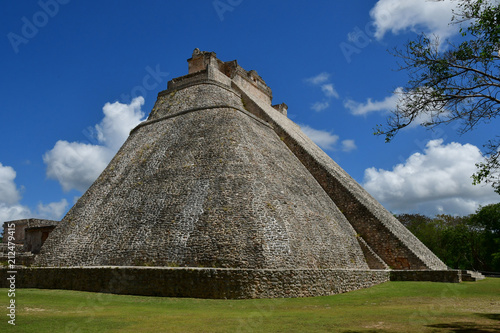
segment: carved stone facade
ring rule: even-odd
[[[4,234],[3,235],[2,243],[0,243],[0,262],[7,262],[9,253],[8,244],[10,234],[7,232],[13,229],[13,234],[14,240],[10,242],[15,244],[15,258],[17,264],[27,265],[31,265],[34,259],[34,255],[39,253],[42,246],[49,235],[58,223],[58,221],[30,218],[32,219],[24,219],[5,222],[3,225]],[[14,226],[13,228],[9,228],[9,226]]]
[[[40,249],[42,244],[44,243],[50,233],[59,222],[57,221],[42,219],[31,218],[29,219],[24,219],[5,222],[3,225],[3,231],[8,230],[8,225],[14,225],[14,235],[15,239],[14,243],[22,245],[25,251],[31,252],[31,248],[34,246]],[[8,237],[3,237],[3,243],[8,243]],[[39,245],[34,245],[35,243]]]

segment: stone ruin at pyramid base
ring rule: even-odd
[[[138,125],[100,176],[57,225],[45,241],[31,268],[17,269],[19,287],[66,289],[145,295],[224,298],[295,297],[329,295],[368,287],[393,279],[460,282],[460,271],[450,270],[391,214],[302,132],[287,116],[287,104],[272,105],[272,91],[256,72],[243,70],[236,61],[223,62],[212,52],[203,52],[196,49],[188,62],[189,73],[168,82],[168,89],[161,92],[147,120]],[[7,270],[2,269],[0,277],[5,285]]]

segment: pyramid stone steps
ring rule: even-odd
[[[221,298],[288,297],[327,295],[366,287],[393,279],[459,282],[459,271],[451,271],[411,233],[301,131],[300,127],[287,118],[287,104],[272,105],[272,91],[255,71],[246,71],[234,61],[223,62],[212,52],[202,52],[196,49],[188,60],[189,74],[169,81],[167,90],[161,92],[147,120],[136,127],[104,171],[72,208],[49,236],[34,263],[42,267],[20,273],[21,280],[28,285],[50,288],[63,276],[67,289],[155,295]],[[115,285],[115,272],[124,276]]]
[[[481,273],[477,271],[466,270],[462,270],[461,273],[462,281],[471,281],[473,282],[481,280],[485,278],[485,276]]]
[[[368,266],[372,269],[389,269],[389,267],[371,248],[361,236],[357,236],[357,239],[360,244],[361,247],[365,256]]]
[[[233,87],[241,93],[247,110],[269,122],[277,133],[317,180],[346,217],[354,228],[377,254],[393,269],[447,269],[446,265],[429,250],[389,212],[382,206],[301,131],[299,127],[285,116],[261,100],[250,95],[233,82]]]

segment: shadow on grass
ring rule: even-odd
[[[489,314],[481,313],[476,313],[476,315],[481,317],[493,320],[500,321],[500,314],[496,313]]]
[[[472,322],[454,322],[456,323],[437,324],[431,325],[427,325],[427,327],[435,328],[444,329],[450,330],[450,332],[463,333],[483,333],[500,332],[500,327],[498,323],[486,324],[480,324]],[[500,321],[500,314],[496,314],[494,313],[490,314],[480,313],[476,313],[477,316],[496,321]]]
[[[348,331],[343,331],[343,333],[381,333],[388,332],[390,331],[382,330],[370,330],[366,331],[366,330],[361,331],[355,330],[346,330]]]

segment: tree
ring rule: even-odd
[[[401,59],[400,70],[409,71],[409,82],[400,93],[400,102],[388,120],[387,126],[379,125],[375,134],[385,135],[387,143],[403,128],[415,122],[430,128],[442,124],[453,122],[461,124],[459,132],[463,133],[473,130],[481,123],[489,123],[500,115],[500,4],[494,0],[461,0],[459,7],[452,20],[461,34],[462,42],[457,45],[450,42],[442,43],[437,36],[430,37],[424,34],[419,35],[414,41],[409,41],[403,49],[395,49],[394,55]],[[476,164],[479,170],[472,176],[474,185],[483,182],[491,184],[496,192],[500,194],[500,136],[495,136],[485,146],[486,150],[483,154],[486,162]],[[465,28],[459,28],[465,24],[469,25]]]
[[[448,266],[457,269],[470,269],[484,271],[493,271],[500,272],[500,203],[480,207],[475,213],[468,216],[462,216],[438,215],[433,218],[417,214],[401,214],[396,216],[410,231]]]
[[[401,214],[396,216],[399,221],[433,252],[440,257],[439,253],[437,253],[441,248],[440,239],[443,227],[443,226],[440,222],[423,215],[417,214]]]
[[[482,235],[482,242],[481,247],[483,251],[481,255],[487,265],[486,269],[493,271],[500,271],[500,203],[493,204],[482,207],[472,216],[471,223],[477,231],[478,230]]]

